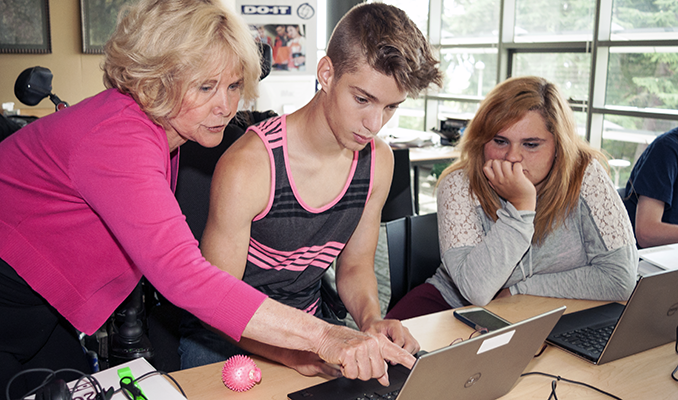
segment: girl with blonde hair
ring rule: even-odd
[[[634,287],[638,256],[630,223],[621,200],[608,175],[604,155],[589,146],[577,133],[573,112],[555,85],[540,77],[516,77],[502,82],[489,93],[462,137],[460,159],[441,173],[437,191],[439,236],[442,264],[432,278],[406,295],[386,317],[401,319],[471,304],[484,306],[497,296],[519,294],[599,300],[626,300]]]

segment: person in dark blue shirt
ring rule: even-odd
[[[674,128],[656,138],[645,150],[638,159],[632,171],[626,186],[626,193],[624,201],[634,228],[638,246],[642,248],[674,243],[678,243],[678,128]]]

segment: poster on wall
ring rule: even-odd
[[[272,75],[298,75],[315,74],[315,70],[317,54],[316,48],[317,12],[315,0],[237,0],[236,5],[236,11],[240,13],[248,24],[254,37],[259,41],[269,44],[272,48],[273,63],[271,71]]]
[[[35,0],[13,1],[0,0],[0,53],[24,53],[28,54],[35,53],[40,54],[51,53],[51,41],[49,4],[48,0]]]

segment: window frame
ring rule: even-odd
[[[461,43],[455,44],[441,43],[441,35],[443,0],[429,0],[429,13],[428,36],[435,53],[438,57],[445,48],[497,48],[497,59],[496,82],[501,82],[512,76],[514,54],[529,53],[581,52],[591,54],[591,60],[588,90],[588,99],[572,99],[570,104],[574,111],[587,112],[585,137],[594,148],[600,149],[602,145],[603,125],[606,116],[611,115],[678,121],[678,110],[668,109],[649,109],[612,106],[605,104],[608,69],[610,50],[616,47],[655,47],[662,48],[678,46],[678,40],[672,39],[640,40],[611,40],[612,8],[613,0],[596,0],[593,32],[591,40],[562,42],[563,41],[539,42],[516,42],[514,36],[516,5],[516,0],[501,0],[497,43],[469,43],[468,39]],[[442,93],[427,93],[423,96],[425,100],[425,119],[427,127],[439,125],[439,102],[449,100],[453,101],[478,103],[483,100],[482,96],[455,95]]]

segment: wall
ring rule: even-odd
[[[103,74],[99,66],[102,60],[103,55],[91,55],[82,53],[82,45],[79,0],[51,0],[50,5],[50,14],[52,53],[31,55],[17,54],[0,54],[0,103],[9,102],[15,102],[15,108],[22,109],[22,114],[30,115],[30,107],[21,104],[14,95],[14,84],[17,77],[24,69],[35,66],[42,66],[50,69],[54,76],[52,84],[53,88],[52,92],[70,104],[74,104],[99,92],[104,89],[102,78]],[[35,108],[55,108],[48,98],[39,103]]]
[[[96,94],[104,89],[100,64],[103,59],[102,55],[82,54],[80,0],[50,0],[50,11],[52,53],[31,55],[17,54],[0,54],[0,103],[15,102],[15,108],[22,109],[21,114],[31,115],[31,108],[53,110],[54,106],[49,99],[45,99],[35,107],[24,106],[14,95],[14,84],[18,76],[24,69],[35,66],[50,68],[54,76],[52,84],[53,88],[52,92],[71,105]],[[283,108],[289,101],[277,97],[300,90],[297,86],[291,91],[281,91],[273,84],[274,78],[269,78],[272,88],[265,87],[266,80],[262,81],[261,95],[268,93],[272,99],[262,99],[262,105],[257,104],[258,109],[273,109],[279,113],[283,113]],[[311,79],[306,95],[296,98],[294,110],[304,104],[312,97],[315,90],[314,79]],[[228,7],[235,10],[235,0],[220,0]],[[335,25],[340,15],[335,15],[331,25]],[[296,80],[292,79],[292,84],[297,85]],[[363,0],[352,0],[352,2],[358,2]],[[268,92],[277,91],[272,95]]]

